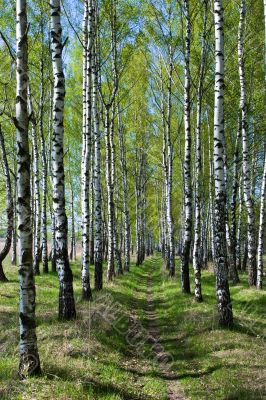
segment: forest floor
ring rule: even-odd
[[[179,270],[175,279],[169,278],[158,255],[147,259],[142,267],[131,266],[131,272],[118,277],[101,292],[93,293],[93,302],[87,303],[81,300],[80,269],[78,262],[73,264],[75,297],[78,316],[76,321],[60,323],[57,319],[57,304],[58,286],[56,274],[42,275],[36,278],[37,294],[37,335],[43,374],[37,378],[19,381],[16,374],[18,363],[18,285],[16,268],[6,265],[5,270],[11,282],[0,285],[0,400],[11,399],[31,400],[35,399],[116,400],[154,400],[209,399],[240,400],[266,399],[265,347],[266,329],[265,317],[266,301],[265,291],[261,292],[248,288],[245,275],[241,274],[241,284],[231,288],[235,325],[231,330],[221,329],[217,326],[216,304],[213,273],[205,270],[202,277],[204,302],[199,304],[194,301],[192,295],[181,294]]]

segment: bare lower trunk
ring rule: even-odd
[[[265,208],[266,186],[266,154],[265,152],[264,166],[264,170],[263,174],[261,190],[260,213],[259,231],[258,240],[257,264],[257,283],[256,285],[258,290],[261,290],[263,285],[263,258],[264,246],[263,248],[264,241],[265,219]],[[266,0],[264,0],[264,26],[265,32],[264,55],[264,64],[265,84],[266,82]]]
[[[29,85],[28,89],[29,109],[29,113],[31,122],[32,130],[32,140],[33,162],[33,210],[34,232],[34,237],[33,260],[33,268],[35,276],[40,274],[39,262],[40,264],[40,233],[41,229],[40,200],[40,195],[39,172],[39,155],[38,148],[37,127],[37,123],[35,113],[33,106],[31,90]]]
[[[3,248],[0,253],[0,282],[7,282],[8,280],[5,275],[3,270],[3,266],[2,264],[4,260],[8,254],[11,247],[12,242],[13,226],[14,206],[13,204],[12,189],[8,162],[6,152],[4,137],[2,131],[1,124],[0,127],[0,144],[2,155],[2,161],[6,184],[6,205],[7,225],[7,229],[6,236]]]
[[[74,197],[74,193],[73,186],[72,182],[70,183],[71,189],[71,240],[70,259],[73,261],[77,260],[76,259],[76,239],[75,224],[75,220],[74,201],[75,201]],[[71,176],[70,179],[71,181]]]
[[[40,99],[40,135],[41,145],[42,167],[42,208],[41,212],[42,220],[41,228],[42,236],[42,267],[44,273],[48,273],[48,254],[47,231],[47,173],[48,175],[47,166],[46,148],[45,141],[43,125],[44,109],[43,111],[44,103],[44,73],[43,56],[42,54],[41,65],[41,76]],[[43,28],[43,21],[42,26]],[[42,39],[43,41],[43,34]]]
[[[105,133],[106,155],[106,174],[107,196],[107,202],[108,218],[107,222],[108,244],[108,257],[107,274],[107,278],[109,281],[112,280],[115,272],[114,265],[114,199],[113,186],[111,172],[111,155],[110,132],[110,106],[106,106],[105,125]]]
[[[14,161],[14,187],[13,200],[13,204],[15,205],[13,208],[13,224],[12,243],[12,247],[11,264],[13,265],[17,265],[17,206],[16,208],[17,200],[17,184],[16,180],[17,174],[17,167],[15,159]]]
[[[94,171],[94,161],[95,157],[94,150],[94,146],[92,146],[91,151],[92,151],[91,160],[91,164],[90,169],[91,167],[90,174],[90,223],[89,230],[90,250],[90,265],[94,265],[94,218],[95,200],[94,185],[93,181]]]
[[[55,216],[52,210],[51,214],[52,224],[52,235],[51,252],[51,258],[52,272],[56,272],[57,271],[56,264],[56,233],[55,220]]]
[[[241,270],[241,259],[242,255],[241,246],[241,233],[243,214],[242,216],[243,210],[243,205],[242,207],[243,202],[242,197],[242,176],[241,174],[239,181],[238,195],[239,199],[239,203],[238,220],[237,224],[236,241],[236,266],[238,271]]]
[[[173,53],[172,48],[170,45],[169,58],[169,67],[168,86],[167,90],[168,100],[167,119],[166,123],[167,159],[167,183],[166,190],[167,194],[166,199],[167,200],[166,207],[167,229],[168,233],[169,255],[169,275],[173,277],[175,274],[175,263],[174,240],[174,233],[172,211],[172,181],[173,159],[173,149],[171,135],[171,125],[172,103],[172,85],[173,63]]]
[[[236,236],[236,205],[237,201],[238,183],[238,159],[239,153],[238,149],[241,135],[241,126],[239,126],[236,141],[234,154],[233,165],[233,185],[232,189],[231,210],[231,219],[230,242],[230,252],[231,258],[230,256],[229,275],[232,280],[233,284],[239,283],[239,280],[237,266],[237,256],[236,247],[237,243]]]
[[[264,170],[263,174],[261,190],[260,211],[259,229],[258,242],[257,263],[257,283],[256,285],[258,290],[262,290],[263,282],[263,259],[264,241],[265,219],[265,208],[266,186],[266,156],[265,154],[264,166]]]
[[[129,272],[130,262],[130,220],[128,202],[128,191],[127,166],[125,148],[124,130],[125,130],[121,120],[121,112],[118,108],[118,134],[120,150],[120,158],[122,174],[123,200],[124,222],[124,270]]]

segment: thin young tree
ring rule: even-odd
[[[115,157],[114,134],[114,115],[115,103],[118,87],[117,55],[117,0],[112,0],[111,4],[110,13],[111,36],[112,74],[112,82],[109,95],[108,94],[107,101],[101,89],[101,98],[105,110],[104,123],[105,146],[106,156],[106,172],[107,200],[107,210],[108,214],[107,223],[108,247],[107,278],[110,282],[113,278],[115,273],[115,246],[116,242],[115,211],[114,195],[115,173]]]
[[[91,294],[89,268],[90,262],[90,246],[89,239],[90,217],[89,193],[90,185],[90,174],[91,152],[91,101],[91,81],[92,45],[92,11],[91,0],[84,2],[83,35],[83,134],[82,155],[81,178],[81,198],[82,220],[82,268],[81,272],[82,282],[82,295],[83,299],[90,300],[92,296]]]
[[[60,0],[52,0],[50,4],[51,10],[51,51],[54,82],[53,115],[52,161],[53,204],[53,208],[55,219],[55,229],[56,263],[59,281],[59,319],[66,320],[72,319],[76,317],[75,305],[73,289],[73,275],[70,267],[68,255],[68,245],[67,241],[68,235],[68,226],[65,205],[65,184],[64,161],[64,108],[65,86],[65,81],[62,58],[63,47],[62,38],[61,15]]]
[[[17,202],[18,224],[18,246],[20,297],[19,306],[20,340],[19,346],[20,352],[19,375],[22,378],[40,373],[40,362],[38,353],[36,331],[35,304],[35,285],[33,271],[32,248],[31,204],[30,177],[30,159],[28,130],[29,126],[29,120],[27,107],[28,73],[28,44],[27,37],[28,29],[26,0],[17,0],[16,5],[16,116],[15,120],[17,143],[17,164],[18,168],[17,179]]]
[[[201,60],[199,74],[199,79],[196,96],[197,106],[196,135],[195,164],[195,229],[193,256],[193,265],[195,277],[195,297],[196,301],[200,302],[202,301],[201,280],[202,259],[201,238],[202,231],[201,212],[202,190],[201,182],[202,176],[202,172],[201,141],[202,143],[201,134],[202,108],[202,102],[204,78],[206,57],[206,32],[208,9],[208,1],[204,0],[204,15],[202,35]]]
[[[265,208],[266,186],[266,152],[265,154],[264,165],[264,169],[263,173],[261,190],[260,213],[259,230],[258,241],[257,264],[257,281],[256,286],[258,290],[261,290],[263,285],[263,254],[264,246],[263,248],[264,241],[265,219]],[[264,0],[264,23],[265,31],[264,54],[264,64],[265,84],[266,82],[266,0]]]
[[[96,52],[96,35],[98,24],[96,1],[92,0],[92,12],[93,16],[92,20],[93,28],[92,30],[94,35],[93,39],[92,50],[92,107],[93,130],[94,146],[94,154],[95,158],[94,169],[94,179],[95,201],[95,274],[95,290],[101,290],[103,286],[103,270],[102,266],[103,258],[103,249],[102,226],[102,200],[101,177],[101,136],[99,126],[99,74],[99,67],[98,58]]]
[[[245,26],[246,16],[246,4],[245,0],[241,0],[240,7],[240,16],[238,32],[238,62],[239,68],[240,90],[240,104],[242,123],[242,139],[243,161],[243,186],[244,198],[247,211],[248,221],[247,229],[248,231],[248,256],[249,260],[248,273],[248,282],[250,286],[256,285],[256,251],[255,228],[255,221],[254,204],[252,194],[252,186],[250,165],[249,156],[248,133],[248,118],[247,111],[246,88],[245,68],[244,49]]]
[[[39,124],[40,134],[41,148],[42,170],[42,192],[41,213],[42,225],[41,223],[42,243],[42,267],[44,273],[48,273],[48,252],[47,229],[47,191],[48,193],[47,184],[47,176],[48,172],[46,151],[46,147],[44,129],[44,102],[45,98],[44,65],[44,21],[42,16],[41,25],[41,33],[42,45],[40,65],[40,93],[39,116]]]
[[[239,119],[239,124],[238,129],[235,146],[233,158],[233,171],[232,194],[230,207],[231,209],[231,218],[230,241],[230,256],[229,275],[232,280],[233,284],[239,283],[239,279],[237,267],[237,251],[236,253],[237,241],[236,237],[237,235],[236,210],[237,201],[238,183],[239,174],[238,173],[239,151],[239,145],[241,137],[241,122]]]
[[[32,95],[30,85],[28,85],[28,104],[30,119],[32,130],[32,141],[33,163],[33,210],[34,232],[34,238],[33,261],[33,268],[35,276],[40,274],[40,269],[39,265],[40,261],[40,243],[41,221],[40,196],[39,163],[38,141],[37,132],[37,120],[35,112],[33,105]]]
[[[184,117],[185,139],[185,144],[183,168],[184,182],[184,236],[182,248],[181,265],[181,285],[183,293],[190,293],[189,266],[190,251],[192,236],[192,201],[191,178],[191,129],[190,118],[191,100],[190,91],[191,87],[190,64],[190,52],[191,30],[191,25],[189,5],[189,0],[184,0],[184,13],[186,25],[185,42],[185,68],[184,73],[185,77],[184,90]]]
[[[164,140],[165,142],[164,146],[166,153],[166,157],[167,172],[166,176],[167,180],[166,183],[166,217],[167,221],[168,243],[169,247],[168,251],[169,257],[169,273],[172,278],[175,274],[175,260],[174,237],[174,231],[172,211],[172,205],[173,167],[173,147],[171,135],[172,123],[171,125],[172,109],[172,90],[173,68],[173,47],[171,43],[169,46],[169,61],[168,72],[167,95],[167,110],[166,123],[165,136]],[[172,33],[170,29],[170,37],[172,37]]]
[[[265,153],[264,166],[261,189],[260,210],[259,228],[258,241],[257,262],[257,279],[256,286],[258,290],[261,290],[263,285],[263,258],[264,242],[265,220],[265,209],[266,187],[266,155]]]
[[[231,305],[228,277],[227,254],[225,220],[226,196],[224,172],[224,81],[224,14],[222,0],[214,0],[214,15],[215,37],[215,91],[214,114],[214,150],[213,154],[214,170],[214,182],[215,186],[214,201],[214,258],[216,274],[216,293],[218,305],[219,320],[220,326],[231,326],[233,322],[232,303]]]
[[[130,262],[130,218],[128,202],[128,176],[126,155],[125,140],[125,127],[122,121],[121,111],[118,105],[118,133],[120,152],[120,159],[122,175],[123,199],[124,224],[124,270],[129,272]]]
[[[8,254],[10,250],[12,242],[13,229],[14,221],[14,207],[11,181],[9,168],[7,156],[6,151],[4,136],[2,132],[2,128],[0,124],[0,145],[2,156],[3,169],[6,183],[6,203],[7,229],[6,236],[3,248],[0,253],[0,282],[7,282],[8,280],[4,272],[2,263]]]

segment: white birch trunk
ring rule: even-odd
[[[120,152],[120,159],[122,175],[122,181],[123,195],[124,193],[123,200],[124,222],[124,270],[129,272],[130,264],[130,219],[128,203],[128,187],[127,168],[126,153],[125,146],[124,131],[124,127],[121,120],[121,111],[118,106],[118,133]]]
[[[115,108],[116,110],[115,102],[113,102],[112,105],[111,117],[110,134],[111,159],[111,179],[113,191],[113,218],[114,228],[113,226],[114,232],[114,254],[116,262],[116,269],[118,274],[122,274],[123,272],[121,257],[120,249],[119,248],[118,227],[117,210],[115,206],[115,201],[117,202],[118,195],[117,191],[116,178],[116,164],[115,166],[116,150],[114,140],[114,135],[115,113]]]
[[[260,209],[259,231],[258,238],[258,242],[257,263],[257,281],[256,285],[258,290],[262,290],[263,282],[263,259],[264,241],[265,219],[265,209],[266,187],[266,156],[265,154],[264,167],[261,190]]]
[[[258,244],[257,261],[257,281],[256,286],[258,290],[261,290],[263,286],[263,253],[264,247],[263,249],[264,240],[265,218],[265,207],[266,185],[266,153],[265,155],[264,166],[264,170],[262,183],[261,190],[260,213],[259,232]],[[264,22],[265,34],[264,53],[265,83],[266,85],[266,0],[264,0]]]
[[[103,285],[102,280],[102,252],[103,248],[102,239],[102,202],[101,179],[101,137],[99,127],[98,95],[99,91],[98,75],[99,71],[96,53],[96,44],[94,40],[94,45],[92,48],[92,82],[93,86],[92,105],[92,109],[94,137],[95,164],[94,165],[94,179],[95,201],[95,290],[101,290]],[[93,32],[96,32],[97,26],[97,14],[95,0],[92,1],[93,17]]]
[[[40,274],[39,261],[40,263],[40,242],[41,220],[40,198],[39,163],[38,141],[37,134],[37,123],[35,113],[33,106],[31,90],[28,84],[28,107],[32,130],[32,141],[33,163],[33,209],[34,231],[34,235],[33,258],[33,268],[35,276]]]
[[[46,149],[44,133],[43,125],[44,109],[44,68],[43,59],[41,59],[41,65],[40,69],[41,75],[40,100],[40,134],[41,146],[42,168],[42,197],[41,214],[42,222],[41,226],[42,236],[42,267],[44,273],[48,273],[48,255],[47,232],[47,172],[48,174],[47,164]],[[43,58],[43,52],[42,55]]]
[[[243,160],[243,178],[244,198],[247,210],[248,218],[248,256],[249,260],[248,281],[250,286],[256,285],[256,251],[255,228],[255,222],[254,207],[252,193],[251,175],[249,157],[249,150],[247,132],[247,114],[246,91],[244,55],[244,36],[245,30],[246,8],[245,0],[241,0],[240,11],[240,19],[238,33],[238,61],[239,67],[240,89],[240,106],[242,117],[242,138]]]
[[[17,182],[17,202],[18,224],[18,245],[19,267],[20,298],[19,305],[20,341],[20,355],[19,374],[21,378],[40,373],[40,364],[37,345],[36,330],[35,307],[35,285],[33,273],[32,256],[32,237],[31,214],[30,181],[30,160],[28,130],[29,122],[27,107],[28,65],[28,53],[27,32],[28,28],[27,17],[26,0],[17,0],[16,5],[16,80],[17,84],[16,89],[16,114],[17,142],[17,163],[18,167]]]
[[[65,189],[64,158],[64,111],[65,81],[63,68],[62,55],[63,48],[62,41],[61,13],[60,4],[60,0],[51,0],[50,4],[51,10],[51,49],[54,84],[53,115],[52,163],[53,201],[53,207],[55,218],[56,263],[59,281],[59,318],[63,320],[68,320],[76,317],[75,305],[73,289],[73,277],[69,262],[68,253],[68,226],[65,208]]]
[[[95,157],[94,150],[93,142],[93,138],[92,136],[91,150],[91,154],[90,173],[90,222],[89,231],[90,251],[90,265],[94,265],[94,219],[95,199],[94,186],[93,182],[94,172],[94,161]],[[93,128],[92,130],[92,135],[93,133]]]
[[[214,179],[215,187],[214,210],[214,256],[216,268],[216,292],[218,305],[219,321],[220,325],[225,326],[232,326],[233,318],[228,279],[227,253],[226,240],[225,214],[226,208],[226,196],[224,170],[224,41],[223,24],[224,26],[222,0],[214,0],[215,47],[215,93],[214,116]]]
[[[167,218],[168,192],[168,173],[169,171],[167,161],[167,142],[166,121],[165,98],[164,93],[163,80],[162,67],[161,70],[160,75],[161,81],[161,113],[162,121],[163,143],[162,153],[163,175],[162,200],[162,219],[163,237],[162,254],[165,264],[166,269],[169,271],[170,267],[169,252],[169,240]]]
[[[91,141],[91,93],[92,89],[91,80],[92,48],[92,9],[91,0],[84,2],[83,41],[84,50],[83,48],[83,136],[82,159],[81,182],[81,198],[82,220],[82,267],[81,271],[82,285],[82,295],[83,299],[90,300],[92,296],[91,294],[89,268],[90,264],[90,244],[89,239],[90,217],[90,206],[89,202],[90,182]]]
[[[169,59],[168,83],[167,94],[168,98],[167,121],[166,127],[167,149],[167,184],[166,188],[167,196],[167,205],[166,203],[167,217],[168,240],[169,248],[169,273],[172,278],[175,274],[175,260],[174,237],[173,221],[172,212],[172,180],[173,158],[172,151],[171,128],[172,100],[172,85],[173,63],[173,52],[170,44]]]
[[[238,181],[238,161],[239,153],[238,149],[241,136],[241,125],[239,120],[239,126],[235,146],[233,161],[233,182],[232,187],[231,210],[231,219],[230,242],[230,252],[231,258],[230,256],[229,274],[232,281],[234,285],[240,282],[239,280],[237,268],[236,247],[237,243],[236,236],[237,227],[236,229],[236,207],[237,203]]]
[[[242,176],[241,174],[239,181],[238,198],[239,196],[239,208],[238,215],[239,213],[237,226],[236,241],[236,264],[237,270],[241,270],[241,253],[242,255],[241,246],[241,237],[242,217],[243,209],[242,190]]]
[[[198,88],[197,89],[197,110],[196,133],[195,165],[195,224],[194,229],[195,233],[194,236],[193,259],[193,264],[195,279],[195,301],[202,302],[201,281],[202,257],[201,238],[202,233],[201,212],[201,192],[202,188],[201,185],[202,173],[201,150],[201,121],[202,101],[206,54],[206,35],[207,13],[207,9],[208,5],[206,0],[204,2],[204,17],[202,38],[201,59]]]
[[[7,157],[5,145],[4,134],[3,136],[1,125],[0,126],[0,146],[2,154],[2,162],[6,185],[6,208],[7,226],[7,230],[4,245],[0,252],[0,282],[7,282],[8,280],[5,275],[2,264],[4,260],[7,256],[11,248],[14,222],[14,207],[12,191],[11,181],[8,162]]]
[[[11,264],[13,265],[17,265],[17,208],[15,205],[13,208],[13,224],[12,243],[12,249]],[[13,200],[13,204],[16,205],[17,203],[17,184],[16,180],[17,174],[17,165],[15,159],[14,161],[14,170],[13,168],[14,174],[14,187]]]
[[[190,101],[190,89],[191,85],[190,68],[190,51],[191,29],[189,5],[189,0],[184,0],[184,12],[186,23],[185,48],[185,68],[184,75],[185,73],[184,94],[184,118],[185,140],[184,161],[183,166],[184,172],[184,236],[181,261],[181,285],[183,293],[190,293],[189,266],[190,249],[191,245],[192,235],[191,228],[192,230],[192,203],[191,180],[191,137],[190,114],[190,110],[191,106]]]
[[[107,225],[108,247],[107,275],[108,282],[112,280],[115,272],[114,265],[114,214],[113,210],[114,206],[114,198],[112,178],[111,154],[110,133],[110,106],[107,104],[105,114],[105,138],[106,160],[106,174],[107,196]]]

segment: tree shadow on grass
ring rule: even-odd
[[[154,398],[146,394],[136,393],[127,389],[128,388],[124,387],[122,382],[121,385],[117,385],[114,383],[108,382],[103,382],[99,373],[96,371],[91,374],[95,376],[79,376],[79,380],[84,390],[90,395],[106,396],[107,395],[118,395],[121,399],[126,400],[154,400]],[[77,379],[77,377],[72,373],[71,369],[59,367],[60,366],[46,366],[45,370],[46,372],[46,377],[48,380],[57,381],[73,382],[74,387]]]
[[[266,395],[266,390],[261,391],[254,388],[243,388],[235,391],[233,391],[226,396],[226,400],[264,400]]]
[[[203,371],[190,371],[179,373],[165,373],[155,370],[154,370],[150,372],[143,372],[130,368],[122,368],[125,372],[129,372],[142,377],[149,377],[158,378],[169,381],[174,381],[183,379],[188,378],[199,378],[210,374],[222,368],[222,365],[214,365],[216,366],[211,366],[206,369]]]

